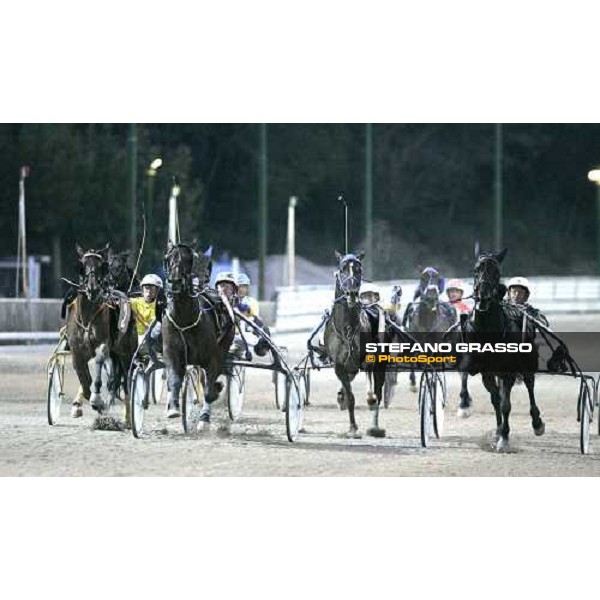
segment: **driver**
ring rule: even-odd
[[[533,318],[538,319],[548,327],[548,320],[540,311],[529,304],[528,303],[531,293],[531,287],[527,278],[519,276],[511,278],[507,287],[508,300],[511,304],[523,307],[528,315],[532,316]]]
[[[150,369],[157,360],[157,352],[161,352],[162,348],[162,328],[161,321],[164,304],[163,300],[159,295],[163,288],[163,283],[160,277],[154,274],[146,274],[141,282],[142,297],[131,298],[130,302],[132,313],[135,320],[137,335],[138,333],[138,343],[141,343],[149,328],[153,326],[148,339],[148,352],[151,359],[147,369]]]

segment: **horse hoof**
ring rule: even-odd
[[[386,430],[382,428],[369,428],[366,432],[368,436],[376,438],[384,438],[386,435]]]
[[[93,395],[92,393],[90,400],[90,404],[93,410],[95,410],[100,413],[102,413],[105,409],[105,404],[102,399],[101,395],[98,393],[99,394],[94,393]]]
[[[409,386],[409,391],[415,393],[417,392],[417,388],[416,384],[412,384],[412,382]]]
[[[540,426],[537,428],[534,427],[534,434],[537,436],[542,436],[545,432],[545,424],[543,421]]]
[[[508,439],[501,437],[500,437],[497,442],[496,447],[497,452],[502,453],[506,453],[510,451],[510,449]]]
[[[197,424],[197,432],[201,433],[204,432],[209,432],[211,428],[211,424],[210,421],[208,421],[200,420]]]
[[[167,418],[177,418],[181,416],[181,414],[179,408],[169,408],[167,412]]]
[[[71,417],[74,418],[79,418],[83,416],[83,412],[81,404],[73,403],[71,409]]]
[[[457,417],[465,419],[470,417],[471,412],[469,408],[463,408],[459,407],[457,411]]]
[[[359,439],[362,437],[358,430],[352,429],[350,429],[345,435],[346,438],[351,439]]]

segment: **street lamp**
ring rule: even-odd
[[[295,286],[295,210],[297,203],[297,196],[291,196],[289,200],[288,209],[288,223],[287,246],[288,278],[287,284],[291,287]]]
[[[600,275],[600,168],[592,170],[588,172],[588,180],[595,183],[597,191],[597,267],[597,271]]]
[[[154,181],[158,170],[162,165],[163,162],[161,158],[157,157],[151,162],[147,171],[148,181],[148,232],[151,239],[153,239],[154,235],[153,215],[154,213]],[[150,259],[152,262],[154,258],[153,254],[153,250],[150,250]],[[149,265],[150,268],[153,265]]]
[[[175,244],[179,243],[179,230],[178,213],[177,200],[180,193],[180,187],[174,181],[171,191],[171,195],[169,201],[169,217],[168,240],[172,241]]]

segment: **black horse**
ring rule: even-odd
[[[130,253],[129,249],[123,252],[114,252],[111,247],[108,256],[108,273],[107,282],[110,289],[125,293],[132,289],[139,289],[139,278],[136,274],[134,277],[134,270],[129,266]]]
[[[362,366],[366,366],[368,382],[367,403],[372,412],[372,425],[367,431],[368,436],[383,437],[386,431],[379,428],[378,419],[385,374],[383,370],[374,371],[369,365],[364,365],[361,355],[361,333],[372,333],[372,328],[368,316],[362,308],[359,299],[359,292],[362,280],[362,259],[365,253],[341,255],[337,250],[335,254],[339,265],[336,276],[335,299],[331,315],[325,326],[324,339],[325,351],[334,366],[335,373],[342,386],[338,393],[338,402],[342,410],[347,409],[349,414],[350,428],[348,433],[349,437],[359,437],[358,430],[355,419],[355,400],[351,384]]]
[[[131,322],[124,333],[118,331],[118,311],[110,296],[108,280],[109,267],[108,258],[110,251],[109,244],[99,250],[85,250],[77,244],[79,281],[75,300],[69,304],[67,319],[67,337],[73,360],[73,364],[83,391],[83,399],[78,395],[73,404],[72,416],[79,418],[82,414],[82,404],[84,399],[88,399],[93,409],[101,413],[107,408],[100,394],[102,383],[102,371],[105,364],[109,365],[106,370],[109,376],[107,383],[110,402],[114,399],[120,385],[124,385],[127,393],[126,375],[137,344],[134,322]],[[93,381],[88,368],[88,361],[95,358],[95,373]],[[127,419],[128,402],[125,402]]]
[[[523,323],[523,313],[503,300],[507,288],[500,281],[500,265],[506,254],[506,249],[497,254],[489,253],[481,254],[475,264],[473,294],[475,301],[475,307],[468,319],[462,321],[462,333],[466,342],[510,342],[521,341],[533,344],[533,353],[471,353],[464,356],[461,368],[471,375],[481,373],[484,386],[490,394],[496,417],[497,451],[505,451],[509,449],[509,418],[511,410],[510,395],[518,376],[522,377],[528,391],[530,403],[530,412],[533,430],[536,435],[542,435],[546,429],[535,401],[534,391],[535,375],[538,369],[538,355],[535,344],[535,330],[531,322]]]
[[[204,369],[206,373],[205,397],[199,423],[210,423],[211,415],[211,404],[218,398],[221,388],[216,378],[223,372],[225,358],[234,336],[234,322],[226,318],[220,326],[217,303],[210,296],[206,287],[210,278],[211,262],[210,257],[197,251],[194,243],[190,244],[169,242],[165,258],[167,307],[162,320],[163,349],[167,372],[169,417],[176,417],[180,414],[179,397],[183,379],[187,365],[194,365]]]

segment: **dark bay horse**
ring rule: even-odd
[[[93,409],[102,414],[106,408],[100,393],[102,385],[102,370],[107,364],[109,403],[113,401],[120,384],[124,384],[126,389],[126,374],[137,345],[134,322],[131,322],[124,334],[118,331],[118,311],[116,306],[111,300],[108,288],[108,258],[110,250],[109,244],[99,250],[90,249],[86,251],[77,243],[79,282],[76,300],[68,307],[67,322],[67,336],[73,359],[73,364],[83,391],[83,398],[77,397],[73,403],[72,416],[77,417],[82,416],[82,399],[88,399]],[[95,361],[95,372],[93,381],[87,364],[93,357]],[[127,418],[127,402],[125,402]]]
[[[211,262],[210,257],[197,251],[194,244],[174,244],[169,242],[165,259],[167,278],[166,288],[167,306],[162,322],[164,359],[167,367],[169,417],[179,417],[179,396],[187,365],[197,366],[205,370],[206,380],[204,403],[200,417],[200,424],[209,424],[211,417],[211,404],[218,398],[221,388],[216,378],[223,372],[224,361],[234,336],[234,322],[227,322],[221,330],[215,304],[208,296],[205,289],[210,276]]]
[[[506,254],[506,249],[497,254],[485,253],[480,255],[475,264],[473,293],[475,304],[474,310],[462,324],[463,334],[466,342],[507,342],[524,341],[532,344],[533,353],[471,353],[464,356],[462,367],[471,375],[481,373],[484,386],[490,394],[496,417],[496,450],[506,452],[509,448],[509,420],[511,409],[511,392],[518,375],[522,376],[528,392],[530,403],[530,414],[535,435],[542,435],[546,428],[536,404],[534,394],[535,374],[538,369],[538,355],[535,344],[535,330],[531,322],[523,323],[523,314],[502,300],[507,289],[500,282],[500,265]]]
[[[361,307],[359,299],[359,292],[362,280],[362,260],[364,253],[357,255],[351,254],[343,255],[336,251],[335,255],[338,261],[336,276],[335,298],[331,315],[325,326],[324,339],[325,351],[334,366],[335,373],[342,386],[338,393],[338,402],[342,410],[347,409],[349,414],[350,427],[348,437],[360,437],[355,419],[355,400],[351,384],[363,364],[360,345],[361,333],[372,333],[372,328],[367,315]],[[367,403],[372,413],[372,425],[367,431],[368,436],[383,437],[386,432],[378,424],[379,409],[385,377],[385,371],[368,369],[367,374],[369,389],[367,393]]]

